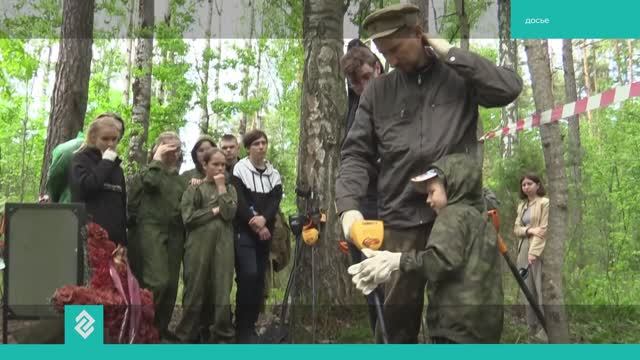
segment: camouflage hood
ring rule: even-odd
[[[484,206],[482,184],[482,174],[479,165],[472,156],[465,154],[452,154],[443,157],[432,165],[430,169],[436,169],[443,178],[447,195],[448,205],[459,203],[463,203],[472,206],[481,212],[484,212]]]

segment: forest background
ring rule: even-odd
[[[110,111],[122,114],[128,129],[119,147],[128,175],[145,165],[148,150],[160,131],[179,131],[187,154],[199,133],[241,135],[253,128],[264,129],[269,136],[269,159],[282,174],[285,194],[282,206],[284,214],[293,214],[305,206],[294,194],[295,186],[312,188],[319,194],[318,205],[330,215],[315,252],[319,303],[333,310],[319,313],[320,330],[327,342],[370,342],[364,311],[354,314],[344,309],[363,303],[344,272],[349,260],[337,252],[338,225],[332,204],[340,141],[345,134],[346,86],[338,62],[349,39],[366,36],[360,24],[369,13],[398,1],[374,0],[204,0],[64,0],[4,0],[0,12],[0,202],[35,202],[41,193],[52,147],[73,137],[99,113]],[[497,194],[503,226],[501,230],[515,257],[515,240],[511,231],[517,205],[520,175],[529,171],[541,174],[550,193],[551,215],[545,282],[552,341],[591,342],[640,342],[636,329],[640,326],[640,191],[636,183],[640,177],[640,103],[629,100],[558,123],[485,141],[483,152],[484,184]],[[422,27],[503,65],[515,67],[526,83],[519,100],[503,109],[480,109],[483,132],[513,123],[520,118],[618,86],[632,84],[640,75],[640,42],[632,39],[516,40],[510,39],[509,0],[411,0],[423,10]],[[521,307],[508,308],[504,342],[527,342]],[[293,303],[310,304],[311,253],[304,252]],[[288,269],[278,275],[268,304],[277,304],[281,299]],[[517,286],[505,271],[505,294],[508,304],[518,304]],[[182,171],[194,166],[187,155]],[[306,316],[296,317],[308,331]]]

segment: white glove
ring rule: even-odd
[[[348,210],[343,213],[341,217],[343,232],[344,236],[346,240],[350,241],[350,230],[355,221],[364,220],[364,218],[360,211],[356,210]]]
[[[114,161],[117,157],[118,156],[117,152],[113,151],[112,149],[108,148],[108,149],[104,151],[102,155],[102,159],[108,160],[110,161]]]
[[[398,270],[400,266],[400,261],[402,253],[385,251],[378,251],[365,248],[361,251],[368,257],[360,263],[353,265],[348,268],[348,273],[353,276],[352,281],[356,286],[357,289],[361,291],[366,295],[370,293],[380,284],[388,281],[394,271]]]
[[[432,47],[437,54],[441,57],[446,57],[449,51],[452,47],[454,46],[444,39],[439,37],[438,35],[432,34],[423,33],[423,42],[428,45]]]

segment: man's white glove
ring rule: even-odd
[[[112,149],[108,148],[108,149],[104,151],[102,155],[102,159],[108,160],[110,161],[114,161],[117,157],[118,156],[117,152],[113,151]]]
[[[360,220],[364,220],[364,218],[360,211],[356,210],[348,210],[343,213],[341,217],[342,227],[344,236],[346,240],[350,241],[350,231],[352,226],[356,221]]]
[[[365,260],[348,268],[348,273],[353,276],[352,281],[356,286],[357,289],[361,291],[366,295],[370,293],[380,284],[388,281],[394,271],[398,270],[400,266],[400,261],[402,253],[385,251],[378,251],[365,248],[361,251],[368,257]]]
[[[439,35],[423,33],[422,39],[424,44],[432,47],[437,54],[441,57],[446,57],[449,51],[453,46],[446,40],[438,36]]]

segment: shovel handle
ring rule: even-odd
[[[491,220],[497,232],[498,231],[499,232],[500,227],[500,223],[499,216],[497,210],[493,209],[491,211],[490,209],[487,213]]]
[[[495,210],[490,210],[488,211],[488,215],[492,222],[494,226],[497,233],[497,243],[499,252],[503,255],[507,253],[508,251],[506,244],[501,236],[499,232],[500,224],[500,222],[497,210],[493,209]]]
[[[499,252],[503,255],[507,253],[508,251],[506,244],[500,234],[497,235],[498,248]]]

